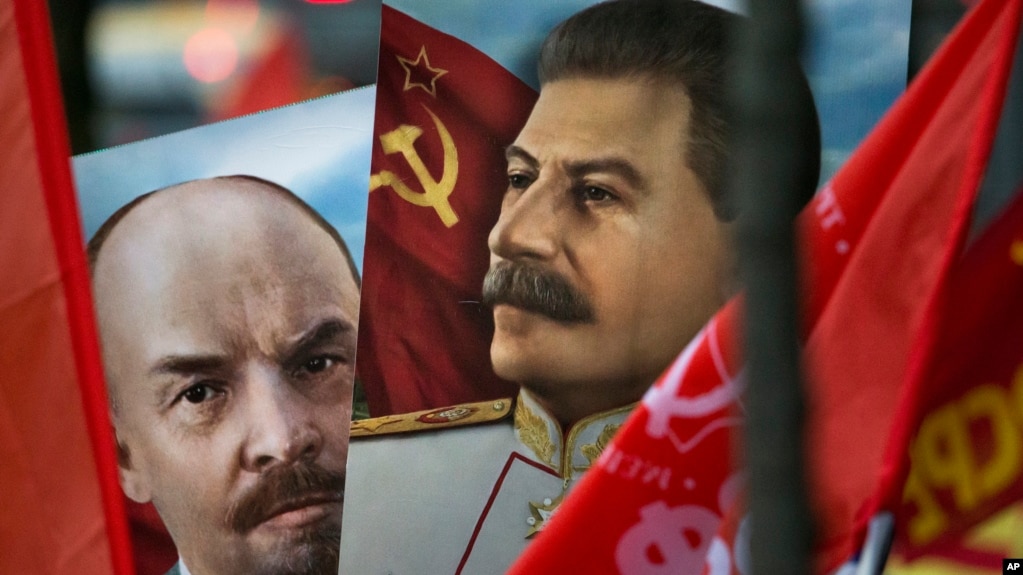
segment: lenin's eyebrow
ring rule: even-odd
[[[152,375],[174,375],[187,377],[199,373],[220,373],[229,365],[228,357],[217,355],[171,355],[160,359],[149,372]],[[166,381],[155,391],[159,405],[166,405],[171,398],[175,385],[173,381]]]
[[[323,321],[301,335],[289,348],[288,356],[300,355],[306,351],[314,349],[321,345],[337,341],[342,336],[355,331],[355,327],[351,322],[335,317]]]
[[[228,363],[227,357],[216,355],[171,355],[160,359],[149,372],[154,375],[166,374],[177,375],[187,375],[202,372],[209,372],[221,369]]]
[[[530,168],[535,170],[539,168],[539,162],[537,159],[522,148],[513,144],[508,146],[505,150],[505,155],[507,162],[516,159],[524,162],[529,165]]]

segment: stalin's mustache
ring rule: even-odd
[[[553,320],[564,323],[592,323],[595,319],[593,307],[586,296],[580,292],[560,274],[534,265],[503,261],[492,266],[486,274],[483,285],[483,304],[493,307],[499,304],[507,304],[528,311],[544,315]]]

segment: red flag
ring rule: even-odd
[[[1023,506],[1017,503],[997,513],[971,529],[960,538],[928,548],[925,556],[908,561],[899,548],[903,546],[897,542],[885,567],[887,573],[894,575],[957,575],[966,573],[974,575],[990,575],[1001,574],[1002,559],[1020,557],[1023,553],[1023,544],[1018,536],[1023,528]]]
[[[175,544],[153,503],[140,504],[123,495],[123,502],[127,513],[130,536],[134,559],[134,568],[136,575],[164,575],[177,561],[179,556]]]
[[[1002,107],[1018,31],[1020,2],[989,1],[981,4],[965,19],[858,154],[834,179],[833,188],[853,190],[882,185],[889,190],[856,252],[851,253],[847,269],[806,348],[812,387],[808,438],[812,488],[816,492],[824,565],[833,566],[854,552],[853,524],[878,483],[893,423],[904,417],[900,397],[923,392],[921,388],[903,383],[920,346],[938,332],[924,319],[941,293],[952,262],[959,257],[968,226],[971,208],[990,154],[996,122]],[[907,443],[891,443],[893,451],[903,453]],[[870,514],[858,516],[861,529]]]
[[[0,128],[0,230],[0,326],[0,452],[3,461],[0,479],[3,511],[0,515],[0,572],[24,574],[128,574],[133,571],[121,498],[93,319],[83,245],[69,168],[69,152],[44,2],[32,0],[4,0],[0,2],[0,108],[5,112]]]
[[[1023,327],[1023,236],[1023,189],[1010,207],[969,250],[953,271],[946,298],[947,305],[936,345],[935,359],[924,373],[927,392],[919,395],[917,430],[909,448],[912,463],[904,487],[889,493],[888,505],[898,510],[897,548],[907,559],[958,546],[966,530],[1023,497]],[[892,488],[901,484],[893,480]]]
[[[486,238],[498,214],[505,181],[504,147],[511,143],[526,119],[536,97],[535,92],[487,56],[463,42],[384,5],[379,69],[358,356],[358,369],[373,415],[408,412],[444,405],[514,395],[518,387],[498,379],[490,367],[489,350],[493,327],[489,311],[479,305],[482,281],[490,261]]]
[[[919,405],[906,407],[920,414],[909,418],[915,431],[907,452],[913,460],[906,479],[905,450],[890,449],[892,475],[880,490],[884,507],[896,510],[895,573],[966,572],[1001,573],[1001,558],[1020,556],[1019,532],[1022,516],[1018,502],[1023,494],[1020,483],[1023,472],[1023,442],[1019,414],[1023,389],[1023,305],[1017,299],[1023,288],[1023,192],[1019,189],[1012,204],[967,251],[962,261],[953,268],[944,300],[935,361],[925,371],[926,392],[913,398]]]
[[[1019,191],[1013,204],[970,250],[954,271],[946,297],[947,308],[936,345],[935,359],[925,371],[927,393],[919,395],[920,422],[910,448],[913,464],[902,496],[900,517],[906,550],[918,555],[961,535],[966,529],[1023,497],[1023,435],[1020,412],[1023,402],[1023,306],[1018,294],[1023,293],[1023,197]]]
[[[987,0],[972,13],[845,166],[802,214],[798,223],[807,255],[806,354],[811,377],[808,450],[816,505],[821,521],[817,571],[829,571],[851,556],[860,540],[856,516],[879,481],[883,453],[913,346],[924,315],[960,249],[971,206],[991,146],[993,123],[1001,104],[1019,20],[1019,1]],[[737,332],[733,306],[720,312],[659,381],[595,467],[566,500],[556,518],[513,568],[512,573],[552,572],[569,569],[598,573],[698,573],[706,567],[708,573],[732,573],[745,556],[733,550],[744,538],[744,513],[735,492],[732,454],[726,449],[736,429],[724,423],[738,404],[724,400],[736,388],[729,378],[738,371],[726,354],[714,354],[714,344]],[[662,483],[643,481],[645,474],[623,475],[613,456],[642,470],[655,469],[671,479]],[[680,406],[701,404],[714,411],[682,410]]]

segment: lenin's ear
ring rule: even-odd
[[[151,490],[145,475],[133,464],[129,448],[115,424],[113,428],[116,445],[119,481],[126,496],[138,503],[148,503],[151,499]],[[111,413],[112,422],[115,418]]]

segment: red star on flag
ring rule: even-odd
[[[406,77],[403,91],[407,91],[415,87],[421,88],[432,96],[436,97],[436,88],[435,83],[439,78],[447,73],[447,70],[431,67],[424,44],[415,60],[411,60],[400,56],[395,56],[406,73]]]

